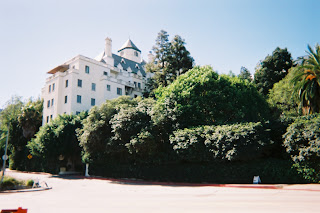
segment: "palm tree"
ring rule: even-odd
[[[299,58],[300,64],[295,68],[293,78],[291,82],[293,84],[295,93],[298,94],[300,104],[300,108],[304,115],[309,114],[316,113],[320,111],[320,47],[317,43],[314,51],[308,44],[307,56]]]

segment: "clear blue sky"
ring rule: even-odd
[[[0,70],[1,74],[0,91],[0,109],[14,95],[23,96],[24,100],[30,97],[38,97],[47,77],[46,72],[69,59],[79,54],[93,58],[103,50],[105,37],[112,37],[114,54],[129,37],[143,52],[144,59],[154,44],[158,32],[162,29],[166,30],[171,37],[177,34],[183,37],[186,41],[188,49],[198,65],[211,65],[220,73],[227,73],[231,70],[238,75],[241,66],[245,66],[253,73],[257,62],[263,59],[277,47],[288,48],[294,58],[304,55],[308,44],[312,46],[320,42],[320,0],[191,0],[124,0],[118,1],[96,0],[0,0]]]

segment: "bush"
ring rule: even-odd
[[[203,126],[192,129],[176,130],[170,138],[170,142],[180,159],[190,162],[213,161],[247,161],[252,159],[256,159],[263,156],[269,146],[273,143],[270,139],[269,134],[260,122],[255,123],[250,123],[215,126]]]
[[[34,181],[32,180],[27,180],[26,183],[27,188],[28,187],[32,187],[34,183]]]
[[[300,173],[303,174],[304,178],[310,182],[320,182],[320,114],[314,114],[314,115],[298,117],[287,129],[287,131],[284,135],[284,145],[286,148],[286,150],[290,155],[293,161],[296,163],[295,166]]]
[[[201,182],[222,184],[226,183],[245,184],[250,184],[253,180],[253,176],[259,175],[263,184],[275,184],[284,183],[288,184],[299,183],[305,183],[305,181],[292,166],[291,160],[270,158],[266,159],[262,159],[245,162],[223,162],[193,163],[178,163],[156,164],[107,164],[90,166],[90,173],[107,177],[120,178],[131,178],[155,181],[201,183]]]
[[[11,177],[5,176],[2,183],[1,182],[0,189],[3,190],[7,190],[14,189],[18,186],[22,184],[22,182],[15,179]]]

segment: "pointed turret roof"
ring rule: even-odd
[[[137,51],[141,52],[136,46],[129,38],[122,46],[118,51],[119,52],[125,49],[133,49]]]

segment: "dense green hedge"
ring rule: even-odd
[[[114,178],[132,178],[153,181],[178,182],[182,182],[199,183],[203,182],[210,183],[252,183],[253,179],[253,176],[259,175],[263,184],[295,183],[306,183],[306,180],[303,179],[292,166],[292,161],[283,159],[267,158],[269,159],[247,161],[247,162],[198,163],[178,163],[156,164],[152,165],[148,164],[105,164],[90,166],[89,170],[91,174]]]
[[[314,115],[298,117],[288,128],[286,133],[284,136],[284,145],[287,151],[290,155],[292,159],[296,164],[295,165],[298,171],[302,173],[305,179],[311,182],[320,182],[320,114],[314,114]]]
[[[181,160],[189,162],[216,161],[247,161],[253,159],[257,159],[263,156],[272,143],[269,134],[260,122],[254,123],[249,123],[215,126],[203,126],[192,129],[176,130],[170,138],[170,142],[173,146],[174,149]]]

